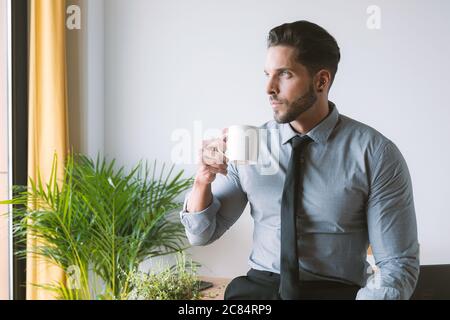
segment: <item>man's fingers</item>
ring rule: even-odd
[[[218,163],[226,163],[226,157],[224,153],[216,149],[207,149],[202,152],[203,156],[203,157],[207,157],[212,159],[216,159]]]
[[[220,174],[218,173],[226,175],[227,174],[227,170],[226,169],[222,169],[216,168],[212,166],[209,166],[208,164],[207,169],[208,171],[213,173],[216,174]]]
[[[216,141],[215,142],[210,144],[203,148],[200,152],[200,156],[202,160],[203,161],[207,160],[209,164],[213,163],[220,164],[225,164],[229,161],[225,154],[225,150],[224,149],[226,148],[224,142]]]
[[[222,140],[218,139],[216,139],[209,142],[209,143],[203,146],[203,149],[217,151],[215,152],[224,153],[226,152],[226,142]]]
[[[215,156],[208,156],[208,155],[204,153],[202,156],[202,162],[208,165],[215,166],[213,167],[220,168],[226,168],[227,166],[227,161],[222,158],[218,158]]]

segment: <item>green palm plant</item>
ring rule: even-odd
[[[44,186],[39,175],[38,181],[29,180],[31,188],[20,186],[13,187],[13,199],[1,203],[19,205],[14,211],[13,229],[18,239],[25,242],[27,236],[37,236],[40,240],[38,244],[18,253],[23,256],[31,253],[54,263],[66,271],[69,281],[42,285],[45,289],[55,291],[60,299],[126,299],[132,289],[129,275],[147,258],[183,251],[186,247],[184,229],[174,214],[181,205],[175,198],[192,185],[192,178],[183,178],[183,171],[173,174],[174,165],[167,172],[164,163],[158,175],[156,160],[152,167],[141,162],[127,173],[123,167],[115,169],[115,159],[109,162],[98,157],[95,162],[87,156],[69,154],[65,166],[63,179],[60,184],[56,179],[57,161],[55,156],[53,163],[50,180]],[[94,284],[99,277],[104,284],[99,291]]]

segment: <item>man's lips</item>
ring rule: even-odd
[[[277,106],[282,104],[282,102],[276,101],[272,101],[269,103],[273,106]]]

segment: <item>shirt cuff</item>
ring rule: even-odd
[[[190,196],[190,192],[186,195],[183,206],[183,210],[180,212],[180,218],[181,222],[185,227],[187,232],[193,235],[200,235],[212,225],[215,220],[216,214],[219,210],[221,206],[220,202],[213,194],[212,204],[211,202],[210,206],[203,210],[198,212],[187,212],[187,202]]]

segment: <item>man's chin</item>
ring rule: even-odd
[[[274,111],[273,116],[275,121],[280,124],[285,123],[291,122],[288,118],[286,114],[279,111]]]

